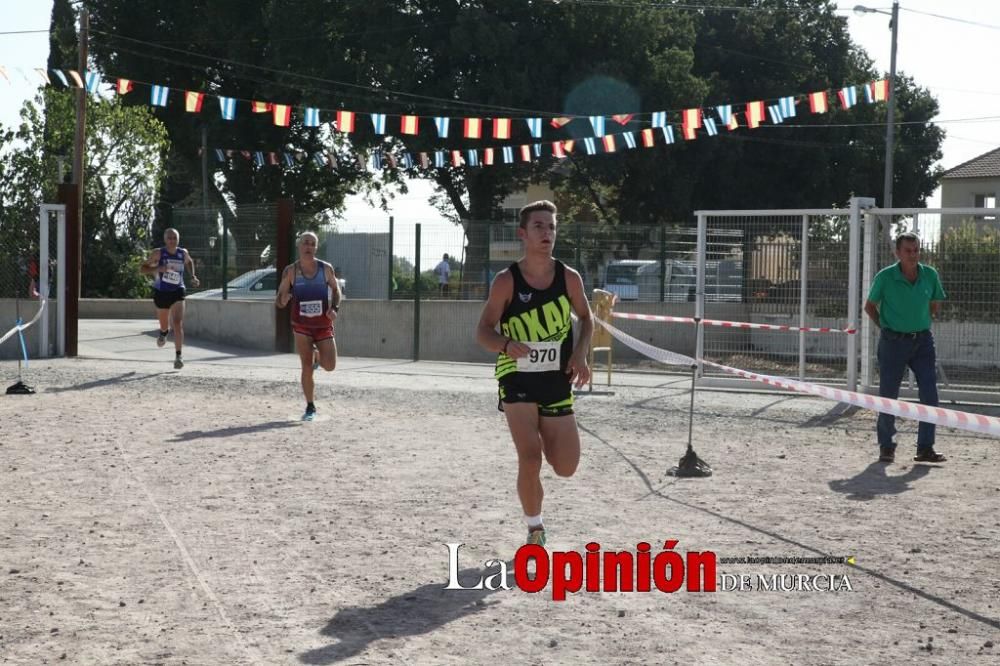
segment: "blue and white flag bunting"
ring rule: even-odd
[[[169,88],[165,87],[166,86],[153,85],[151,92],[151,106],[157,106],[164,107],[167,105],[167,101]]]
[[[843,106],[846,110],[852,107],[857,103],[857,95],[855,86],[848,86],[843,88],[838,92]]]
[[[317,152],[313,154],[313,158],[316,164],[321,167],[326,165],[326,159],[322,152]]]
[[[320,123],[319,110],[318,108],[306,107],[304,114],[304,125],[307,127],[318,127]]]
[[[440,168],[445,168],[447,164],[446,157],[446,153],[443,151],[436,151],[434,157],[435,167]]]
[[[224,152],[222,149],[215,149],[215,154],[218,162],[223,163],[227,160]]]
[[[718,133],[716,121],[712,118],[705,116],[703,120],[703,123],[706,131],[709,136],[716,136]]]
[[[86,72],[86,89],[91,93],[96,93],[99,91],[99,87],[102,81],[100,74],[96,72]]]
[[[467,152],[467,162],[468,166],[475,167],[479,166],[479,161],[478,150],[474,149],[468,149]]]
[[[652,127],[667,127],[666,116],[667,115],[665,111],[661,111],[652,113]]]
[[[716,107],[716,110],[720,119],[723,124],[728,126],[731,121],[732,117],[732,105],[720,105]]]
[[[779,99],[779,109],[783,120],[797,116],[796,115],[796,101],[794,96],[788,96]]]
[[[402,156],[404,168],[408,169],[412,169],[414,166],[414,161],[411,153],[405,151]]]
[[[512,146],[504,146],[502,149],[504,163],[510,164],[514,162],[514,150]]]
[[[584,142],[586,153],[589,155],[596,155],[596,143],[594,137],[588,137],[584,138]]]
[[[629,149],[633,149],[637,148],[637,143],[633,132],[627,132],[622,135],[622,137],[626,144]]]
[[[55,69],[54,72],[65,87],[70,87],[67,78],[61,70]]]
[[[235,98],[219,97],[220,109],[221,115],[224,120],[234,120],[235,116],[236,101]]]
[[[666,144],[673,144],[675,141],[673,127],[669,125],[662,126],[662,132],[664,136]]]
[[[776,124],[780,124],[783,122],[784,118],[780,109],[779,105],[772,105],[768,107],[768,110],[772,123]]]
[[[266,162],[264,154],[261,150],[254,153],[255,163],[259,166],[264,167]]]
[[[590,116],[589,118],[595,134],[598,137],[603,137],[605,134],[605,116]]]
[[[874,93],[872,87],[869,85],[862,86],[866,103],[870,104],[875,102]]]
[[[539,143],[534,143],[533,146],[533,153],[536,158],[540,158],[542,155],[542,145]]]
[[[384,136],[386,127],[386,114],[373,113],[371,116],[375,134]]]
[[[382,170],[383,159],[381,151],[377,150],[373,154],[371,160],[372,168],[375,170]]]
[[[438,132],[439,138],[447,138],[449,132],[450,118],[446,117],[435,117],[434,122]]]
[[[538,139],[542,136],[542,118],[527,118],[526,121],[529,131],[532,137]]]

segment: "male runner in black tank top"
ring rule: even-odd
[[[552,258],[556,232],[556,206],[548,201],[538,201],[521,209],[517,233],[524,246],[524,257],[496,276],[477,328],[477,342],[487,350],[498,354],[495,374],[499,383],[500,409],[504,412],[517,452],[519,465],[517,487],[529,532],[528,543],[545,544],[545,534],[541,513],[543,493],[540,476],[543,455],[558,476],[569,477],[575,473],[580,458],[580,441],[573,411],[572,383],[581,388],[591,377],[587,359],[593,328],[590,309],[580,274]],[[571,310],[580,319],[579,337],[574,346],[571,324]]]

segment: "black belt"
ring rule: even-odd
[[[930,333],[930,329],[926,329],[921,331],[905,333],[891,330],[891,329],[884,328],[881,330],[891,338],[898,338],[915,339],[923,335]]]

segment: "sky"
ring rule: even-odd
[[[1000,2],[990,0],[901,0],[897,55],[897,70],[913,77],[936,96],[940,105],[938,120],[947,132],[940,166],[951,168],[1000,145],[1000,87],[995,63],[1000,62]],[[452,234],[453,229],[427,201],[432,189],[426,181],[414,181],[409,194],[395,199],[389,213],[374,209],[358,197],[349,201],[342,230],[387,230],[389,214],[395,216],[397,233],[408,237],[413,223],[422,222],[424,237],[440,238],[431,255],[420,262],[429,269],[440,252],[460,252],[461,235]],[[10,127],[18,123],[18,112],[24,100],[34,95],[39,80],[33,68],[46,66],[48,51],[47,34],[0,34],[0,65],[5,67],[10,84],[0,74],[0,124]],[[859,15],[849,10],[859,2],[837,2],[848,18],[851,38],[869,53],[879,70],[889,71],[891,42],[888,15],[867,13]],[[52,0],[0,0],[0,13],[4,18],[0,33],[27,30],[47,30]],[[892,9],[890,0],[872,0],[864,4],[888,13]],[[962,20],[947,20],[923,14],[932,13]],[[927,203],[932,207],[940,202],[938,193]],[[991,116],[999,117],[993,121],[966,120]],[[880,200],[881,192],[870,194]],[[962,21],[986,24],[974,25]]]

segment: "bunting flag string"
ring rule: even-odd
[[[720,123],[730,131],[745,127],[755,130],[768,120],[775,126],[795,117],[798,101],[808,101],[811,114],[829,113],[829,89],[805,94],[745,102],[745,112],[735,112],[733,104],[687,108],[678,112],[665,110],[643,114],[621,113],[604,115],[560,116],[547,118],[549,126],[556,129],[564,128],[571,123],[586,122],[593,136],[581,136],[580,125],[574,133],[582,143],[583,150],[587,155],[605,154],[654,146],[657,142],[654,128],[660,128],[663,144],[673,144],[675,126],[682,130],[685,140],[693,140],[699,135],[718,137]],[[455,166],[477,167],[514,163],[517,156],[525,163],[548,156],[561,160],[573,151],[573,142],[561,139],[553,142],[445,150],[434,154],[434,167]],[[291,127],[293,117],[300,118],[304,127],[317,128],[323,125],[323,113],[332,114],[333,129],[346,135],[356,131],[356,111],[300,107],[263,100],[248,100],[209,94],[218,100],[221,116],[226,121],[235,121],[239,104],[248,104],[252,114],[271,114],[275,127]],[[183,100],[185,113],[202,113],[206,92],[173,89],[165,85],[144,83],[125,78],[112,79],[114,92],[119,95],[131,94],[137,83],[150,88],[149,105],[155,107],[168,107],[172,90]],[[842,110],[849,110],[861,101],[871,104],[886,101],[891,93],[887,79],[834,89]],[[483,140],[485,122],[492,122],[492,140],[516,140],[513,117],[464,117],[462,121],[462,139]],[[431,119],[439,139],[449,139],[450,117],[390,114],[399,120],[398,137],[421,136],[421,118]],[[98,94],[104,80],[98,72],[52,69],[55,79],[64,87],[82,89]],[[259,166],[292,166],[291,153],[280,152],[242,151]],[[387,124],[388,113],[364,112],[370,117],[375,135],[394,134]],[[544,117],[522,118],[531,139],[542,139]],[[35,68],[45,85],[54,85],[48,69]],[[323,166],[335,165],[336,157],[331,153],[319,155]],[[431,158],[425,153],[419,153],[420,168],[430,168]],[[393,168],[398,164],[395,155],[379,160]],[[608,133],[608,118],[622,128]],[[416,165],[417,161],[407,152],[404,165]],[[7,69],[0,65],[0,78],[9,82]],[[362,159],[359,163],[366,167],[370,160]]]

